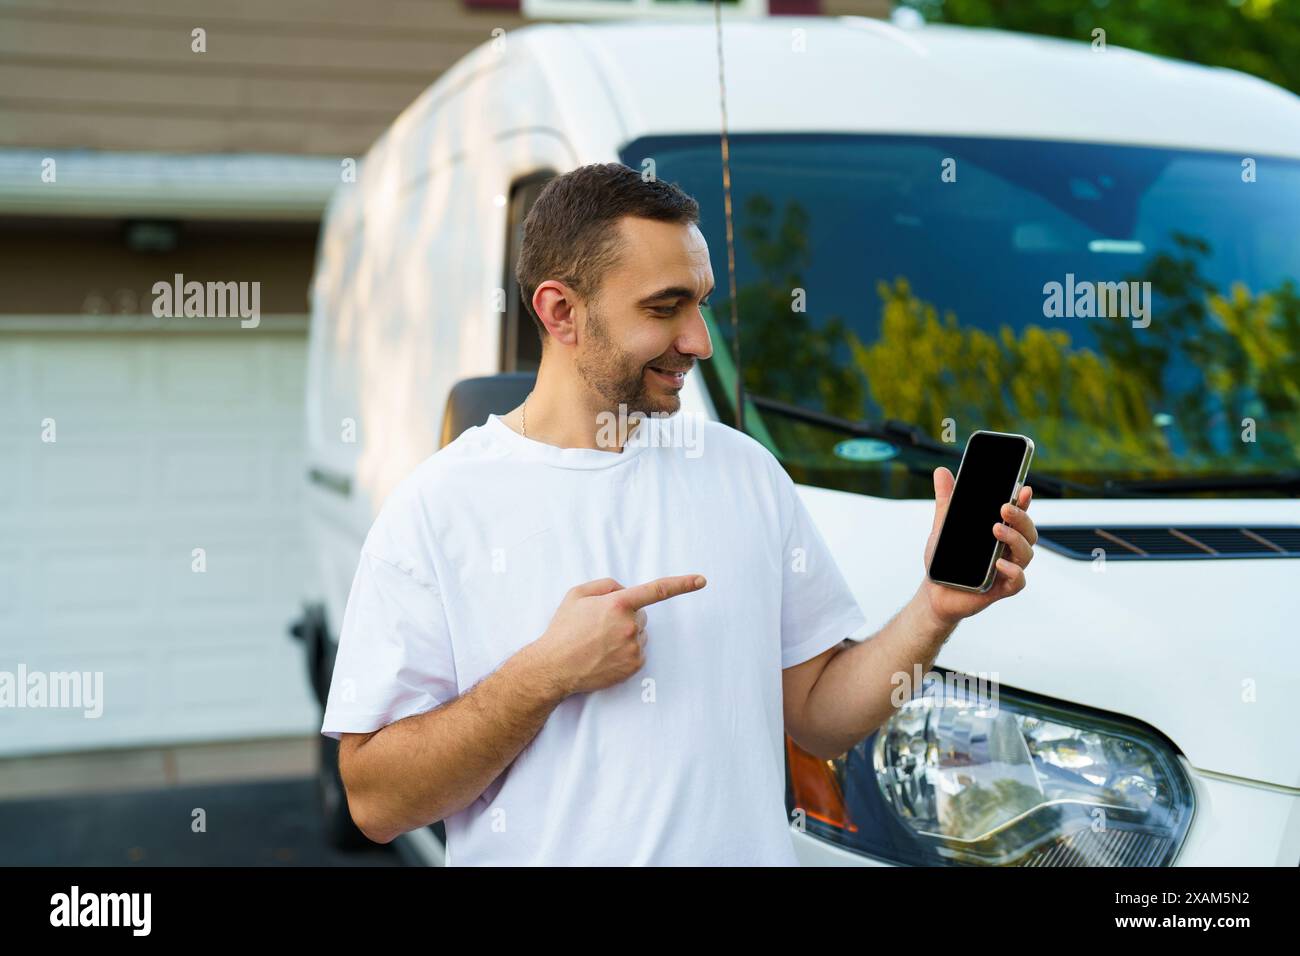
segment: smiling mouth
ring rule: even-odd
[[[649,370],[653,372],[671,385],[682,385],[684,381],[684,376],[689,369],[673,370],[667,370],[656,367],[649,367]]]

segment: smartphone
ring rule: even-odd
[[[1004,543],[993,534],[993,524],[1002,521],[1001,506],[1008,502],[1014,503],[1027,475],[1034,450],[1034,442],[1025,435],[978,430],[969,437],[958,470],[950,502],[928,570],[930,580],[950,587],[981,593],[990,589],[996,577],[996,563],[1004,551]]]

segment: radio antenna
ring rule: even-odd
[[[745,432],[744,411],[744,396],[736,281],[728,134],[721,17],[721,0],[713,0],[717,53],[721,116],[721,151],[727,248],[730,312],[734,352],[736,427],[740,432]]]

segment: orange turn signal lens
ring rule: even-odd
[[[841,788],[830,761],[817,757],[801,748],[786,734],[787,757],[793,792],[795,807],[803,810],[808,817],[852,833],[857,832],[857,827],[852,822],[846,808]]]

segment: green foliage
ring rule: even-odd
[[[1175,235],[1178,253],[1157,255],[1134,281],[1148,281],[1165,302],[1148,329],[1134,328],[1128,319],[1092,319],[1098,350],[1074,346],[1068,331],[1030,323],[1018,331],[1003,323],[995,335],[976,326],[963,326],[951,310],[940,320],[934,306],[917,298],[904,277],[877,285],[883,310],[879,338],[869,344],[849,332],[853,363],[868,384],[871,400],[884,416],[915,423],[937,436],[944,418],[1004,431],[1029,431],[1057,471],[1140,471],[1168,475],[1240,470],[1249,458],[1261,469],[1292,466],[1300,440],[1300,296],[1290,279],[1274,290],[1253,294],[1239,282],[1224,294],[1201,276],[1198,259],[1209,251],[1203,240]],[[1174,355],[1183,355],[1197,374],[1189,384],[1171,385],[1166,367]],[[1177,433],[1186,450],[1175,456],[1162,416],[1182,425]],[[1241,441],[1242,422],[1253,420],[1258,431],[1253,442]]]
[[[1148,282],[1159,303],[1148,328],[1135,328],[1127,317],[1087,319],[1096,349],[1075,344],[1068,328],[1035,323],[984,329],[917,297],[906,276],[876,283],[881,315],[877,337],[867,342],[842,315],[821,313],[814,288],[807,296],[807,311],[797,307],[811,265],[809,212],[797,201],[787,201],[779,217],[772,199],[755,193],[743,205],[737,239],[761,276],[738,289],[745,389],[750,392],[850,419],[897,419],[938,438],[950,417],[962,432],[976,427],[1033,434],[1042,463],[1058,474],[1128,474],[1153,477],[1291,468],[1300,444],[1300,295],[1290,279],[1275,289],[1253,292],[1240,283],[1222,291],[1204,276],[1203,264],[1212,252],[1204,238],[1173,233],[1170,250],[1156,254],[1130,282]],[[813,426],[783,427],[795,459],[814,451]],[[716,305],[722,340],[714,346],[731,352],[728,301]],[[1244,420],[1254,421],[1255,439],[1243,440]]]
[[[761,280],[744,285],[738,292],[739,314],[746,330],[752,320],[754,334],[742,336],[741,363],[744,369],[744,387],[759,394],[805,401],[816,395],[815,407],[834,414],[856,417],[861,412],[864,396],[863,382],[850,366],[835,355],[836,347],[847,340],[848,329],[842,316],[831,314],[815,325],[811,323],[809,311],[796,310],[793,290],[807,289],[809,213],[798,203],[788,203],[778,224],[774,222],[775,206],[767,196],[757,193],[749,198],[743,209],[737,239],[761,271]],[[730,350],[729,304],[723,299],[716,312],[726,339],[721,345]]]
[[[1104,28],[1108,44],[1207,65],[1226,67],[1252,74],[1295,92],[1300,92],[1300,3],[1290,0],[1071,0],[908,0],[901,4],[918,10],[928,21],[987,27],[1091,42],[1093,29]]]
[[[1003,431],[1029,431],[1050,454],[1053,466],[1097,469],[1131,467],[1133,462],[1170,462],[1169,451],[1159,434],[1150,433],[1156,394],[1145,388],[1140,375],[1085,348],[1075,348],[1067,331],[1030,324],[1018,332],[1004,323],[994,335],[976,326],[963,326],[950,310],[940,322],[934,307],[916,297],[903,277],[891,284],[881,282],[877,288],[883,304],[880,338],[869,345],[852,336],[854,362],[870,385],[871,396],[885,416],[918,424],[932,435],[940,435],[945,417],[964,425]]]

